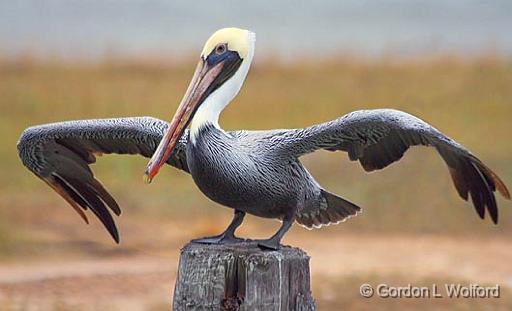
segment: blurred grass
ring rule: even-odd
[[[390,59],[369,60],[344,57],[318,62],[300,60],[284,65],[267,61],[255,64],[240,94],[222,116],[221,123],[225,129],[260,129],[301,127],[335,118],[353,110],[385,107],[399,109],[415,114],[466,146],[492,168],[510,185],[512,175],[510,134],[512,130],[512,60],[493,56],[468,59],[448,56],[410,60]],[[0,130],[3,134],[0,149],[0,254],[10,254],[19,239],[41,240],[44,231],[86,230],[65,202],[40,181],[23,168],[16,154],[16,142],[23,129],[31,125],[67,120],[148,115],[169,120],[176,108],[190,79],[194,66],[193,61],[179,63],[151,62],[109,62],[94,64],[74,64],[54,62],[0,62]],[[439,233],[466,234],[495,234],[510,233],[512,222],[510,203],[499,198],[501,224],[497,227],[479,220],[471,205],[460,200],[456,194],[445,166],[434,151],[426,148],[417,148],[408,152],[401,162],[377,173],[365,174],[357,163],[349,162],[345,154],[321,152],[305,157],[303,161],[322,185],[363,207],[364,214],[329,230],[334,231]],[[193,221],[200,215],[211,217],[229,217],[231,212],[206,199],[197,189],[188,175],[171,169],[165,169],[151,187],[143,185],[141,177],[147,160],[138,157],[104,156],[94,167],[95,172],[118,200],[124,211],[121,223],[151,223],[174,218]],[[133,229],[123,226],[122,233]]]

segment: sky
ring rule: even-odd
[[[134,56],[155,55],[172,58],[186,57],[191,53],[199,53],[204,42],[212,32],[219,28],[233,26],[249,29],[257,33],[257,51],[258,55],[275,56],[283,59],[303,56],[316,57],[329,56],[340,52],[373,56],[393,54],[408,55],[439,53],[477,54],[491,51],[508,55],[512,54],[512,1],[480,1],[476,0],[458,1],[435,0],[425,1],[407,0],[383,1],[352,0],[294,1],[236,1],[226,0],[204,1],[80,0],[24,0],[14,1],[0,0],[0,53],[10,58],[29,53],[50,57],[95,59],[109,55]]]

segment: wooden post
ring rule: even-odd
[[[187,244],[181,251],[178,273],[174,292],[173,311],[194,310],[243,310],[247,311],[258,310],[305,311],[316,310],[310,287],[309,257],[305,252],[297,248],[283,246],[279,251],[260,250],[254,242],[245,242],[229,245],[207,245],[192,243]]]

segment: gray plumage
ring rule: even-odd
[[[55,123],[27,128],[22,134],[18,143],[18,154],[24,165],[37,176],[43,180],[65,199],[80,215],[87,222],[87,218],[83,211],[90,209],[100,220],[115,240],[119,241],[118,232],[107,206],[118,216],[121,212],[117,203],[94,176],[88,165],[96,162],[96,155],[113,153],[120,154],[139,154],[145,157],[151,157],[168,126],[166,122],[150,117],[129,118],[85,120]],[[167,164],[188,172],[185,154],[186,140],[180,140],[171,156],[167,159]],[[183,139],[187,136],[185,132]]]
[[[459,195],[467,201],[470,196],[480,217],[484,218],[486,208],[495,224],[499,218],[494,193],[497,189],[504,197],[510,198],[509,192],[499,177],[462,146],[418,118],[397,110],[383,109],[353,112],[335,120],[302,129],[262,131],[240,131],[226,132],[207,122],[196,134],[194,144],[189,139],[189,131],[185,132],[167,160],[168,164],[190,173],[201,191],[214,201],[239,211],[262,217],[282,219],[289,222],[294,220],[309,228],[336,223],[356,214],[360,208],[344,199],[325,191],[314,179],[299,161],[300,156],[321,149],[347,152],[350,160],[359,160],[366,171],[381,169],[400,159],[410,146],[422,145],[435,147],[447,164]],[[86,219],[83,210],[91,209],[99,218],[117,242],[117,230],[106,206],[119,216],[120,210],[115,201],[94,177],[88,165],[95,162],[95,153],[139,154],[150,158],[167,128],[167,123],[153,118],[124,118],[117,119],[64,122],[28,128],[22,135],[18,144],[19,155],[24,165],[58,192]],[[243,214],[236,214],[232,226],[237,227],[243,219]],[[289,226],[282,229],[279,238],[285,233]]]
[[[249,131],[224,132],[210,124],[202,127],[194,144],[187,144],[187,159],[192,177],[202,192],[214,201],[226,206],[261,217],[282,219],[287,216],[308,227],[319,226],[338,222],[357,213],[361,209],[350,202],[336,197],[322,189],[300,162],[297,155],[283,149],[289,143],[295,130]]]

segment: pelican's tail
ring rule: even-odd
[[[321,189],[321,200],[319,206],[313,209],[306,209],[298,212],[296,216],[296,221],[300,224],[309,229],[315,228],[319,228],[326,225],[336,224],[356,215],[361,209],[360,207],[338,196]]]

